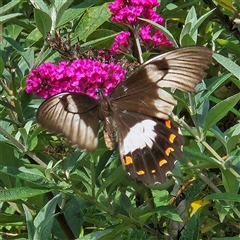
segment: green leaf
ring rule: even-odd
[[[123,209],[127,212],[128,212],[128,211],[132,206],[131,202],[126,194],[122,192],[119,198],[119,200]]]
[[[184,229],[183,234],[180,238],[180,240],[195,240],[199,239],[199,230],[200,224],[199,220],[200,220],[199,216],[201,211],[201,207],[190,219]]]
[[[181,46],[188,46],[189,44],[194,45],[196,44],[197,38],[197,28],[195,32],[191,32],[193,24],[197,21],[197,19],[196,12],[194,7],[192,7],[189,11],[187,16],[185,20],[185,23],[181,32],[180,37],[180,42]]]
[[[239,190],[239,182],[236,177],[236,176],[233,175],[229,170],[225,170],[221,169],[222,174],[222,178],[223,184],[225,188],[227,193],[230,193],[237,194]]]
[[[204,124],[203,131],[204,133],[220,120],[225,116],[228,112],[229,111],[239,102],[240,98],[240,93],[238,93],[220,102],[210,109],[205,118],[205,122]]]
[[[65,0],[63,1],[55,1],[55,6],[57,10],[57,15],[56,22],[57,24],[62,17],[64,13],[71,4],[74,1],[72,0]]]
[[[93,32],[100,26],[109,19],[111,15],[109,10],[107,6],[108,6],[108,3],[106,3],[101,6],[98,6],[90,8],[83,16],[81,20],[76,28],[76,35],[79,35],[81,39],[81,40],[85,41],[89,35]]]
[[[152,211],[148,211],[148,212],[140,216],[139,215],[139,220],[142,225],[143,225],[148,218],[154,214],[157,213],[161,216],[164,216],[170,219],[175,221],[182,222],[182,220],[179,215],[175,206],[159,206]]]
[[[1,16],[0,20],[0,24],[6,23],[8,21],[20,16],[22,16],[22,14],[18,13],[11,13],[13,14],[8,14],[4,16]]]
[[[60,197],[60,194],[59,194],[54,197],[41,209],[36,217],[35,217],[34,221],[34,225],[36,229],[33,240],[34,239],[49,239],[51,232],[52,227],[55,213],[55,211],[58,201]]]
[[[88,49],[89,49],[90,45],[92,47],[98,47],[104,44],[110,40],[112,41],[117,34],[118,33],[114,33],[114,34],[108,36],[97,38],[99,39],[93,40],[88,41],[80,46],[83,48]]]
[[[235,237],[224,237],[220,238],[222,237],[218,238],[220,237],[214,238],[214,237],[210,240],[239,240],[240,239],[240,235],[239,235]]]
[[[52,21],[50,16],[45,12],[41,10],[35,8],[34,11],[34,19],[35,17],[36,24],[44,39],[45,39],[48,32],[50,32],[52,24]]]
[[[35,28],[34,30],[29,33],[26,39],[26,40],[25,44],[30,47],[35,43],[41,39],[42,35],[38,28]]]
[[[192,26],[191,33],[192,36],[194,33],[195,33],[200,26],[206,19],[209,15],[210,16],[215,9],[210,10],[212,11],[207,11],[207,13],[206,13],[200,17],[197,21],[196,20]]]
[[[45,13],[49,13],[50,15],[50,10],[48,5],[42,0],[37,0],[35,1],[31,1],[31,2],[35,9],[39,9],[45,12]]]
[[[96,195],[97,199],[98,197],[107,187],[108,186],[114,182],[116,183],[114,184],[116,184],[122,181],[121,178],[125,175],[125,171],[123,170],[122,166],[119,166],[119,167],[115,169],[112,173],[101,186],[98,191]]]
[[[213,58],[225,68],[240,80],[240,66],[239,66],[231,60],[230,59],[223,56],[219,54],[215,53],[213,53]]]
[[[0,6],[0,11],[1,15],[6,14],[4,13],[8,12],[18,4],[19,4],[21,0],[12,0],[8,3],[5,3],[1,8]],[[2,16],[1,17],[2,19]]]
[[[229,201],[236,202],[240,202],[240,196],[239,194],[229,193],[215,193],[211,194],[205,197],[204,199],[209,200],[220,200]]]
[[[63,13],[62,17],[57,25],[57,27],[60,27],[67,23],[68,23],[76,18],[80,18],[86,10],[96,3],[96,0],[88,0],[90,1],[83,2],[68,9]]]
[[[206,100],[207,99],[208,99],[211,94],[227,81],[232,74],[230,73],[226,73],[228,74],[223,74],[219,76],[214,77],[210,79],[207,79],[206,84],[209,83],[210,83],[207,87],[207,91],[205,91],[205,92],[201,97],[198,102],[200,104]]]
[[[25,223],[26,225],[24,217],[16,214],[8,214],[0,213],[0,225],[2,226],[6,225],[4,226],[14,226],[18,225],[16,226],[23,225],[24,227]],[[1,238],[0,238],[1,240],[3,239]]]
[[[217,38],[216,41],[220,44],[228,49],[233,53],[236,54],[239,58],[240,56],[240,52],[239,45],[234,43],[228,39],[223,39]]]
[[[196,43],[190,34],[185,34],[181,39],[181,47],[186,46],[192,45],[196,45]]]
[[[188,147],[185,146],[184,149],[184,155],[186,158],[195,159],[199,161],[203,161],[206,165],[203,166],[206,168],[206,166],[211,167],[209,166],[213,167],[215,163],[215,161],[211,158],[199,151],[199,150]],[[214,166],[217,167],[218,167],[218,165]],[[198,165],[197,167],[199,167]]]
[[[33,218],[30,211],[25,204],[22,204],[26,218],[27,227],[28,235],[28,239],[33,239],[34,234],[35,230],[35,228],[33,222]]]
[[[46,181],[47,180],[43,174],[37,169],[33,168],[29,169],[24,167],[23,166],[19,168],[13,167],[1,166],[0,164],[0,174],[2,175],[3,173],[8,175],[9,176],[10,176],[24,180],[28,182],[30,182],[40,186],[40,187],[45,186],[46,186]],[[49,184],[47,184],[47,187],[51,188],[52,186]]]
[[[10,43],[11,45],[18,53],[19,54],[23,57],[27,64],[29,68],[30,69],[31,69],[33,65],[34,53],[33,49],[28,49],[25,51],[23,47],[17,42],[13,40],[13,39],[6,36],[4,36],[4,39]]]
[[[107,234],[115,230],[113,229],[106,229],[102,231],[96,231],[86,235],[80,238],[75,239],[77,240],[96,240],[101,239]]]
[[[4,68],[5,64],[1,56],[0,57],[0,77],[2,75]]]
[[[0,201],[6,202],[10,201],[14,201],[15,200],[27,198],[35,196],[42,195],[43,194],[51,191],[51,189],[41,188],[37,189],[37,188],[24,187],[21,187],[17,188],[13,188],[5,190],[1,190],[0,193]]]
[[[37,127],[32,134],[28,137],[27,142],[27,147],[29,151],[31,151],[37,146],[38,142],[38,137],[39,133],[43,130],[42,129],[41,127]],[[30,129],[29,130],[30,132]]]

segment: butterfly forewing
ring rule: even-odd
[[[162,119],[168,119],[169,115],[172,111],[177,102],[172,96],[162,88],[176,88],[185,91],[194,92],[196,86],[206,74],[204,71],[207,67],[211,60],[212,53],[209,49],[201,47],[188,47],[186,48],[181,48],[158,56],[151,59],[139,67],[136,72],[123,82],[118,85],[112,94],[111,97],[114,107],[142,113],[151,116]]]
[[[93,150],[97,147],[98,141],[99,120],[97,113],[99,107],[97,101],[91,97],[85,94],[73,93],[61,93],[50,98],[43,102],[39,108],[37,112],[37,122],[47,129],[51,131],[56,133],[61,134],[68,138],[73,144],[77,144],[81,149],[85,149],[89,151]]]

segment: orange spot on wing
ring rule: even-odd
[[[174,134],[170,134],[169,139],[170,142],[173,143],[175,138],[176,138],[176,135]]]
[[[160,167],[167,163],[167,160],[165,159],[161,159],[158,164],[159,164]]]
[[[144,175],[146,173],[142,170],[138,171],[137,170],[137,174],[140,175]]]
[[[154,168],[152,171],[151,169],[151,173],[154,173],[152,174],[156,173],[156,171]]]
[[[133,162],[132,158],[129,156],[125,156],[124,159],[125,162],[124,163],[125,166],[132,164]]]
[[[171,127],[171,121],[169,120],[165,120],[165,123],[166,127],[170,129]]]
[[[165,152],[165,153],[168,157],[172,151],[173,151],[175,150],[171,147],[170,147],[166,149]]]

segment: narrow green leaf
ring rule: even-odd
[[[200,218],[199,217],[201,209],[201,207],[190,219],[184,229],[183,234],[180,238],[180,240],[195,240],[199,239],[199,222]]]
[[[38,214],[34,220],[34,225],[36,229],[33,240],[34,239],[49,239],[51,232],[52,227],[55,213],[56,206],[60,197],[60,193],[53,198],[40,210]]]
[[[118,34],[116,33],[113,34],[105,37],[101,37],[95,40],[86,41],[88,42],[82,44],[81,46],[84,50],[84,48],[87,49],[88,49],[90,45],[92,47],[100,46],[106,42],[110,40],[114,39],[114,37]]]
[[[207,91],[205,91],[205,92],[201,97],[198,102],[198,104],[200,104],[207,99],[208,99],[211,94],[223,84],[227,81],[232,74],[230,73],[227,74],[223,74],[220,76],[214,77],[210,79],[207,79],[206,83],[206,85],[208,81],[208,83],[212,83],[207,86]]]
[[[32,62],[33,57],[34,59],[33,53],[33,49],[28,49],[25,51],[23,47],[17,42],[12,39],[12,38],[5,36],[4,35],[4,39],[10,43],[11,45],[18,53],[19,54],[23,57],[27,64],[30,69],[31,69],[33,65],[31,64]]]
[[[106,180],[101,186],[98,191],[96,195],[96,198],[98,198],[98,197],[104,190],[105,189],[111,184],[115,181],[115,184],[118,184],[116,183],[123,181],[121,180],[124,175],[125,175],[125,171],[123,170],[122,166],[120,166],[113,171],[113,172]]]
[[[43,130],[41,129],[43,128],[39,127],[36,129],[35,130],[28,139],[27,142],[27,147],[29,151],[31,151],[37,146],[38,142],[38,137],[39,133]]]
[[[199,150],[188,147],[184,147],[184,155],[186,158],[195,159],[199,161],[200,160],[206,163],[206,164],[210,164],[212,167],[215,162],[214,160],[201,152]],[[217,165],[216,166],[217,168]]]
[[[62,17],[57,25],[57,27],[60,27],[69,22],[75,19],[76,18],[80,18],[86,10],[88,8],[89,8],[96,3],[96,0],[88,0],[88,1],[80,3],[81,4],[75,5],[75,6],[68,9],[63,13]]]
[[[46,186],[50,188],[52,187],[54,187],[49,184],[46,185],[46,179],[44,175],[37,169],[33,168],[29,169],[24,167],[23,166],[19,168],[3,166],[0,165],[0,174],[2,174],[3,173],[13,177],[21,179],[32,183],[37,184],[41,187],[42,186]]]
[[[49,5],[42,0],[31,0],[31,2],[35,9],[39,9],[45,12],[45,13],[49,13],[50,15],[50,10]]]
[[[65,0],[63,1],[55,1],[55,5],[57,10],[57,17],[56,22],[57,24],[62,17],[64,13],[71,4],[74,1],[72,0]]]
[[[34,11],[34,18],[36,22],[36,24],[39,30],[43,36],[44,40],[46,38],[46,34],[51,31],[52,22],[51,17],[45,12],[41,10],[35,8]]]
[[[4,68],[5,64],[1,56],[0,57],[0,77],[2,75]]]
[[[9,109],[15,112],[16,112],[16,110],[14,106],[7,102],[0,100],[0,105],[4,106]]]
[[[213,57],[214,59],[230,72],[236,77],[240,80],[240,66],[239,66],[231,60],[230,59],[223,56],[219,54],[215,53],[214,52]]]
[[[17,188],[13,188],[5,190],[1,190],[0,193],[0,201],[6,202],[9,201],[13,201],[15,200],[27,198],[35,196],[42,195],[43,194],[51,191],[51,189],[42,188],[42,189],[33,188],[25,187],[21,187]]]
[[[240,93],[238,93],[222,101],[214,106],[214,107],[210,109],[205,118],[205,124],[204,122],[203,132],[205,132],[209,129],[220,120],[239,102],[240,98]]]
[[[18,4],[20,4],[18,3],[22,0],[11,0],[10,2],[5,4],[1,7],[0,8],[0,12],[2,15],[9,11],[15,6]]]
[[[240,202],[240,195],[238,194],[228,193],[224,192],[226,193],[214,193],[209,195],[204,198],[204,199],[209,200],[220,200],[229,201],[236,202]]]
[[[161,216],[164,216],[174,221],[182,222],[182,220],[179,215],[175,206],[160,206],[151,211],[150,211],[140,216],[139,215],[139,220],[142,225],[143,225],[148,218],[154,214],[157,213]]]
[[[196,45],[196,41],[193,39],[191,35],[187,34],[185,34],[181,39],[181,47],[185,46]]]
[[[107,234],[115,230],[113,229],[106,229],[102,231],[96,231],[86,235],[80,238],[75,239],[77,240],[96,240],[101,239]]]
[[[191,34],[193,34],[200,26],[206,19],[209,15],[210,16],[215,9],[211,9],[213,10],[209,11],[203,15],[192,25]]]
[[[28,239],[33,239],[34,234],[35,230],[35,228],[33,222],[33,218],[30,211],[25,204],[22,204],[26,218],[27,227],[28,235]]]
[[[24,217],[16,214],[10,214],[0,213],[0,225],[3,226],[8,226],[25,225],[25,221]],[[0,239],[2,240],[1,237]]]
[[[16,13],[11,13],[13,14],[8,14],[4,16],[1,16],[0,20],[0,24],[6,23],[6,22],[19,16],[22,16],[24,14]]]
[[[132,206],[131,202],[128,197],[125,193],[121,193],[120,198],[119,196],[119,200],[121,204],[121,205],[126,212],[128,212],[128,211]]]
[[[239,45],[232,42],[231,40],[227,39],[223,39],[217,38],[216,41],[220,44],[228,49],[233,53],[237,55],[239,58],[240,56],[240,50]]]

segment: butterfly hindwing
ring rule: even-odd
[[[172,96],[171,94],[164,90],[164,88],[176,88],[184,91],[193,92],[196,86],[206,74],[204,71],[207,67],[211,59],[212,53],[209,49],[201,47],[188,47],[184,48],[180,48],[153,58],[143,64],[128,78],[119,84],[111,95],[112,103],[114,107],[145,114],[151,116],[161,119],[168,119],[169,116],[177,102]]]
[[[138,113],[118,110],[116,110],[115,115],[116,124],[118,129],[119,149],[121,161],[124,167],[131,177],[131,178],[139,180],[147,184],[153,185],[156,183],[166,183],[166,175],[173,170],[176,159],[176,156],[180,157],[182,152],[181,150],[183,142],[183,138],[178,129],[170,120],[161,120]]]
[[[37,112],[37,122],[47,129],[51,131],[56,133],[61,134],[69,139],[73,144],[77,144],[81,149],[85,149],[91,151],[95,149],[98,144],[98,140],[99,120],[97,115],[97,111],[99,107],[97,101],[91,97],[85,94],[73,93],[62,93],[49,98],[42,103],[39,108]]]

